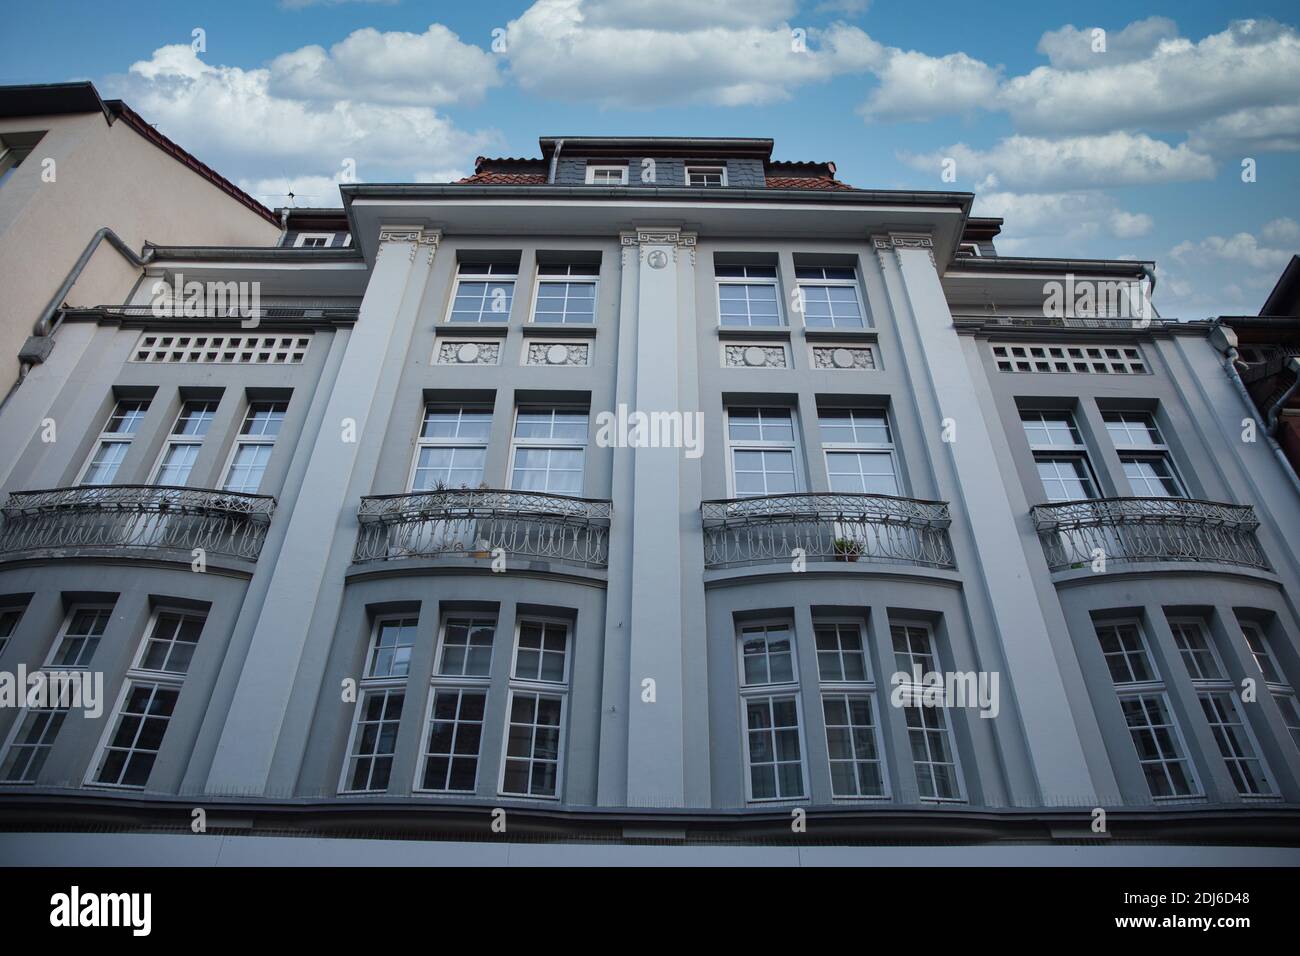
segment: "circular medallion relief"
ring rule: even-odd
[[[553,344],[547,349],[546,356],[546,361],[550,364],[557,365],[564,364],[567,360],[567,351],[566,347],[560,344]]]
[[[757,347],[752,346],[745,349],[743,355],[744,361],[747,366],[755,367],[760,366],[765,364],[765,356],[763,350]]]
[[[655,269],[662,269],[667,265],[668,259],[667,254],[661,250],[653,250],[648,255],[647,260],[650,266]]]
[[[479,345],[475,343],[463,343],[456,352],[457,361],[461,363],[474,363],[479,359],[480,353]]]
[[[837,368],[845,369],[853,367],[853,356],[851,350],[844,348],[836,348],[832,354],[832,361]]]

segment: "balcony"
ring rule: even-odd
[[[275,505],[274,497],[172,486],[114,485],[78,487],[11,493],[0,512],[0,561],[32,556],[59,556],[163,550],[182,550],[188,563],[195,548],[210,554],[257,561]]]
[[[814,493],[735,499],[712,500],[701,503],[706,567],[714,569],[792,563],[799,549],[807,560],[881,563],[947,569],[955,567],[947,529],[951,522],[947,503],[890,496],[830,493]]]
[[[357,514],[361,526],[354,554],[356,563],[447,556],[489,557],[499,549],[509,555],[546,560],[588,568],[607,567],[609,528],[612,507],[609,501],[521,491],[481,489],[463,489],[363,497]]]
[[[1188,499],[1155,497],[1082,500],[1035,506],[1030,510],[1051,571],[1090,566],[1100,550],[1108,564],[1128,565],[1149,562],[1186,562],[1224,564],[1269,571],[1269,565],[1254,534],[1259,524],[1251,507]]]

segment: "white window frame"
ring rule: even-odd
[[[739,499],[735,476],[735,451],[790,451],[794,480],[794,490],[780,494],[797,494],[805,492],[806,486],[796,409],[791,406],[744,403],[726,405],[724,412],[724,433],[728,498]],[[791,441],[782,441],[758,439],[732,440],[730,428],[732,413],[742,409],[754,409],[760,412],[760,436],[763,416],[766,412],[778,410],[787,413],[791,428]],[[744,496],[748,498],[772,497],[770,494]]]
[[[728,186],[727,168],[725,164],[690,163],[684,166],[684,186],[696,188],[716,188]],[[691,181],[692,174],[720,174],[720,182],[716,184],[709,183],[703,184],[696,184]]]
[[[1167,619],[1180,661],[1194,685],[1228,683],[1228,672],[1216,646],[1213,636],[1203,622],[1197,617],[1168,617]],[[1195,656],[1195,649],[1186,649],[1179,636],[1186,634],[1189,630],[1199,637],[1218,671],[1217,676],[1206,677],[1193,674],[1188,662],[1188,654]],[[1201,666],[1198,660],[1197,667]]]
[[[804,328],[817,332],[837,332],[859,330],[868,330],[874,328],[871,315],[867,308],[861,281],[861,273],[857,266],[827,265],[795,265],[796,287],[802,309],[801,316]],[[861,321],[857,326],[834,324],[813,326],[808,324],[807,318],[806,297],[803,290],[810,288],[828,288],[831,287],[846,287],[854,290]],[[844,269],[849,267],[854,274],[852,279],[825,278],[825,269]],[[798,272],[800,268],[823,270],[823,278],[798,278]]]
[[[1107,409],[1102,412],[1104,423],[1109,437],[1123,467],[1131,461],[1157,461],[1162,463],[1175,488],[1175,492],[1160,496],[1151,495],[1149,491],[1141,495],[1132,487],[1133,479],[1125,473],[1125,479],[1129,486],[1129,493],[1138,497],[1156,497],[1187,498],[1187,487],[1174,463],[1172,453],[1164,439],[1153,413],[1145,410],[1131,409]],[[1138,426],[1152,438],[1151,443],[1147,444],[1120,441],[1117,432],[1122,431],[1126,437],[1130,437]]]
[[[907,723],[906,716],[907,707],[903,707],[904,724],[903,729],[908,741],[908,759],[917,787],[917,798],[924,803],[959,804],[968,801],[964,772],[956,730],[949,707],[938,706],[930,709],[943,713],[943,729],[951,759],[956,795],[950,797],[922,795],[920,789],[919,771],[920,766],[912,755],[912,727]],[[907,630],[917,629],[925,632],[932,661],[932,672],[944,673],[943,661],[934,627],[930,622],[919,619],[904,618],[889,620],[890,650],[898,673],[897,652],[894,647],[894,628],[903,628]],[[910,680],[902,683],[912,689],[912,693],[918,695],[924,692],[925,684],[917,685]],[[909,660],[916,662],[911,650],[911,638],[908,634]],[[925,762],[926,767],[947,765],[930,760]],[[930,771],[932,784],[934,774]],[[922,732],[929,730],[921,727]],[[926,671],[922,671],[923,680]]]
[[[183,680],[188,672],[189,664],[184,672],[146,668],[144,663],[153,635],[157,628],[160,618],[165,614],[176,615],[184,619],[195,619],[201,622],[200,639],[208,616],[204,613],[174,606],[160,605],[152,610],[143,635],[132,660],[131,671],[140,674],[142,678],[168,680]],[[173,647],[178,641],[172,640]],[[194,643],[197,650],[198,641]]]
[[[34,750],[44,749],[46,753],[41,762],[41,770],[49,756],[70,710],[68,707],[50,707],[44,708],[24,706],[18,710],[11,728],[0,751],[0,769],[2,771],[15,746],[28,747]],[[52,717],[62,713],[63,717],[51,735],[48,722],[42,732],[40,742],[35,744],[28,743],[18,744],[18,738],[30,715],[49,712]],[[0,786],[22,787],[36,785],[37,781],[36,776],[30,776],[31,757],[29,757],[23,779],[9,780],[0,775]]]
[[[87,670],[111,623],[112,612],[115,605],[92,602],[73,604],[66,613],[42,667],[46,669],[61,670]],[[105,623],[104,632],[98,636],[96,647],[85,664],[72,664],[56,663],[55,659],[68,635],[68,629],[78,613],[84,611],[106,611],[109,618]]]
[[[214,421],[219,403],[215,400],[194,399],[184,401],[151,472],[149,484],[157,484],[168,456],[173,448],[179,446],[194,447],[196,458]],[[183,434],[176,431],[185,418],[187,410],[192,406],[198,407],[200,419],[207,421],[203,431],[195,434]],[[181,487],[188,487],[193,467],[192,462]]]
[[[443,322],[447,327],[471,329],[483,326],[498,326],[508,324],[518,291],[519,266],[515,265],[512,272],[495,272],[496,268],[508,268],[509,262],[469,262],[461,261],[457,263],[455,278]],[[510,285],[510,299],[507,309],[502,313],[480,311],[477,321],[453,321],[452,317],[462,282],[482,282],[490,285],[495,284]],[[483,267],[486,271],[476,273],[463,270]],[[484,318],[484,316],[500,314],[500,318]],[[486,306],[490,296],[485,296],[483,301]]]
[[[738,694],[738,724],[742,742],[742,760],[741,769],[747,803],[780,804],[807,800],[811,793],[809,776],[806,728],[806,716],[803,711],[798,655],[797,634],[794,621],[790,618],[774,617],[752,620],[736,621],[734,631],[734,640]],[[773,701],[792,699],[795,704],[800,755],[799,759],[801,790],[800,794],[788,796],[756,797],[753,792],[752,765],[749,739],[748,708],[752,700],[766,701],[770,714]],[[745,679],[744,658],[745,633],[747,629],[763,628],[765,644],[767,640],[766,628],[782,627],[789,635],[791,668],[791,680],[771,682],[769,651],[769,681],[765,683],[747,684]],[[779,791],[779,776],[774,776],[773,780]],[[777,763],[774,752],[772,765],[775,769]]]
[[[151,405],[151,398],[116,398],[103,428],[96,438],[88,455],[79,470],[75,484],[79,486],[86,484],[85,479],[95,458],[103,445],[110,444],[121,444],[126,446],[122,459],[118,462],[108,483],[104,484],[97,483],[91,487],[109,487],[116,481],[134,438],[142,425]],[[107,430],[117,415],[118,409],[124,405],[140,405],[138,419],[131,413],[131,420],[136,426],[133,431],[125,432]]]
[[[289,401],[284,399],[249,401],[222,471],[221,485],[220,490],[246,494],[260,494],[265,478],[265,471],[271,466],[269,457],[257,488],[253,491],[235,491],[229,488],[232,467],[242,446],[263,445],[273,449],[278,439],[279,433],[287,419]],[[280,426],[272,436],[250,434],[243,431],[244,427],[251,421],[255,408],[267,406],[283,406]]]
[[[1046,486],[1037,466],[1050,460],[1065,459],[1082,463],[1084,478],[1091,486],[1092,500],[1101,497],[1102,493],[1096,472],[1090,458],[1089,449],[1077,424],[1073,411],[1066,409],[1034,408],[1020,408],[1019,416],[1026,441],[1030,448],[1035,477],[1043,491],[1045,502],[1050,503],[1091,499],[1054,499],[1047,496]],[[1079,439],[1069,444],[1045,443],[1034,443],[1025,427],[1026,416],[1035,417],[1045,425],[1049,420],[1063,420],[1068,422],[1072,437]]]
[[[614,185],[627,186],[629,179],[629,168],[627,164],[595,164],[587,163],[585,170],[585,183],[589,185],[602,185],[609,186]],[[617,171],[620,175],[619,183],[596,182],[596,176],[597,172]]]
[[[342,767],[337,791],[340,796],[352,795],[385,794],[395,781],[394,773],[398,760],[401,722],[406,716],[410,695],[406,688],[407,678],[399,679],[364,679],[360,682]],[[394,693],[402,695],[402,711],[397,720],[397,734],[394,740],[394,748],[391,754],[355,754],[354,750],[357,740],[357,733],[362,724],[367,702],[372,695],[384,695],[386,712],[387,701]],[[384,789],[353,789],[350,785],[354,759],[362,757],[374,760],[377,756],[388,756],[391,760],[388,781]],[[368,776],[368,784],[373,776],[373,763]]]
[[[414,649],[418,643],[418,632],[419,620],[416,614],[395,612],[376,615],[372,621],[365,659],[362,666],[362,681],[380,683],[400,681],[404,683],[411,674],[411,661],[414,655]],[[406,674],[372,674],[371,670],[376,660],[381,632],[386,624],[396,624],[401,628],[407,621],[415,634],[410,645],[393,645],[397,647],[409,647],[412,651],[406,662]]]
[[[423,404],[415,439],[415,447],[410,466],[406,488],[409,493],[419,493],[414,487],[423,448],[482,449],[484,453],[484,471],[479,481],[480,485],[486,474],[486,452],[490,443],[493,408],[490,404],[472,403],[450,404],[433,401],[428,401]],[[441,437],[425,438],[422,433],[431,408],[446,411],[456,410],[458,435],[445,438]],[[480,440],[460,436],[459,432],[467,412],[487,412],[488,435]],[[435,489],[421,489],[426,492]],[[458,490],[448,486],[448,490]]]
[[[553,263],[541,263],[537,268],[533,284],[527,320],[530,325],[535,325],[540,328],[595,328],[597,324],[600,286],[599,279],[600,263],[569,262],[564,264],[568,270],[565,274],[542,274],[541,267]],[[536,313],[541,289],[544,284],[584,284],[592,286],[592,300],[593,308],[591,321],[568,321],[567,311],[561,314],[566,317],[559,322],[545,321],[537,322]],[[566,306],[569,299],[566,292]]]
[[[566,404],[544,404],[530,403],[516,404],[512,422],[508,477],[508,482],[511,491],[521,494],[546,494],[580,498],[585,496],[587,475],[586,460],[588,441],[591,429],[591,416],[589,406]],[[582,461],[582,486],[576,494],[547,491],[536,491],[514,487],[517,455],[520,448],[571,451],[580,451]],[[559,439],[551,437],[519,437],[518,432],[520,412],[548,410],[552,413],[552,434],[554,430],[554,414],[582,412],[587,421],[587,430],[581,439]]]
[[[0,655],[1,657],[20,626],[28,605],[24,604],[11,604],[0,607],[0,620],[4,620],[13,614],[13,623],[8,634],[0,634]]]
[[[562,618],[543,615],[526,615],[517,619],[515,623],[501,745],[497,782],[497,795],[524,800],[562,801],[564,793],[567,739],[570,705],[570,677],[574,655],[575,629],[572,621]],[[560,721],[557,734],[556,783],[554,794],[519,793],[503,789],[509,757],[508,751],[514,698],[518,694],[527,694],[542,697],[558,697],[560,701]],[[566,630],[565,677],[564,682],[556,682],[515,677],[515,670],[523,624],[562,625]],[[530,788],[532,766],[536,761],[534,735],[528,757]]]
[[[175,706],[179,706],[179,696],[184,682],[173,677],[154,674],[134,676],[134,671],[128,671],[125,677],[108,721],[94,752],[95,756],[90,762],[83,783],[88,788],[120,790],[138,792],[148,789],[148,780],[142,785],[100,782],[96,779],[108,756],[110,742],[116,734],[127,701],[132,689],[137,686],[150,686],[154,688],[154,694],[163,689],[174,691],[177,697],[172,713],[168,717],[163,739],[154,753],[154,762],[150,767],[150,776],[156,767],[157,756],[162,753],[162,745],[165,741],[165,734],[175,716]],[[128,750],[129,755],[139,752],[134,745],[138,741],[140,731],[138,727],[132,746]],[[140,717],[142,728],[147,712]]]
[[[295,237],[294,248],[330,248],[334,237],[335,233],[331,232],[302,232]],[[308,240],[323,239],[325,240],[323,245],[317,245],[313,244],[309,245]]]
[[[779,268],[774,264],[752,263],[715,263],[715,287],[719,327],[730,329],[775,329],[788,328],[788,320],[782,300],[779,272]],[[728,324],[723,314],[721,290],[723,286],[770,286],[774,293],[776,306],[776,323],[771,325],[755,324],[747,307],[746,317],[750,320],[744,324]],[[742,276],[724,276],[717,273],[718,266],[725,268],[739,268],[745,271]],[[749,269],[771,269],[773,273],[771,277],[765,276],[749,276]],[[748,292],[745,298],[748,306]]]
[[[484,759],[483,747],[490,712],[492,667],[496,657],[496,635],[499,619],[495,612],[449,611],[441,615],[424,722],[422,726],[419,742],[420,751],[413,783],[413,792],[435,795],[460,795],[476,793],[482,779]],[[439,691],[455,691],[461,695],[458,699],[453,745],[461,724],[459,713],[465,693],[482,693],[484,701],[483,717],[480,723],[479,746],[475,756],[475,778],[471,790],[425,788],[424,783],[429,753],[429,741],[434,721],[434,709]],[[467,622],[471,628],[490,624],[493,637],[490,645],[487,673],[482,675],[462,674],[443,674],[442,669],[445,656],[447,627],[451,622]],[[453,751],[449,758],[454,760],[456,755]],[[466,644],[467,660],[468,648],[473,645]]]
[[[853,760],[832,759],[830,752],[830,729],[825,720],[825,702],[828,697],[843,698],[847,706],[852,697],[868,698],[872,712],[874,741],[882,788],[880,794],[835,794],[834,789],[834,775],[831,774],[832,801],[839,802],[886,801],[892,799],[892,785],[883,736],[884,713],[881,707],[870,651],[868,633],[861,619],[849,617],[817,617],[813,619],[814,653],[818,663],[819,703],[822,707],[823,729],[826,734],[828,766],[833,763],[850,763],[854,765],[855,788],[859,788],[856,765],[860,762],[855,753]],[[839,630],[849,626],[857,631],[864,671],[864,679],[824,679],[821,674],[821,650],[816,643],[817,630],[829,627],[836,628],[837,657],[843,670],[843,653]],[[850,736],[853,726],[850,716]]]
[[[894,480],[895,490],[890,494],[895,497],[906,496],[907,491],[902,477],[888,408],[857,405],[851,406],[828,405],[818,407],[818,424],[821,431],[823,418],[832,414],[849,414],[856,440],[849,442],[828,441],[822,436],[823,464],[825,468],[829,488],[831,479],[830,456],[836,453],[867,454],[885,454],[888,458]],[[890,440],[885,443],[858,441],[856,437],[859,416],[865,419],[879,418],[883,423]],[[877,495],[883,493],[863,491],[859,492],[833,492],[835,493]]]

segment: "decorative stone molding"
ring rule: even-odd
[[[724,364],[728,367],[757,368],[789,368],[789,357],[785,346],[780,344],[737,344],[724,346]]]
[[[910,234],[893,233],[872,237],[872,242],[879,257],[883,260],[884,254],[901,249],[924,249],[928,252],[931,263],[937,268],[934,252],[934,245],[932,236],[921,234]]]
[[[500,356],[500,343],[492,341],[453,341],[439,341],[435,363],[441,365],[498,365]]]
[[[413,263],[418,249],[423,246],[428,250],[427,261],[430,265],[436,253],[442,234],[440,229],[425,229],[421,227],[381,227],[379,235],[379,250],[380,254],[391,243],[409,243],[409,260]]]
[[[842,346],[829,345],[812,347],[812,364],[815,369],[845,370],[876,370],[878,365],[874,349],[866,345],[846,345]]]
[[[696,251],[698,234],[671,228],[639,228],[635,230],[620,233],[620,241],[623,248],[625,265],[626,254],[633,247],[639,247],[639,258],[644,261],[647,254],[646,246],[657,245],[667,245],[672,247],[673,262],[677,261],[678,250],[683,249],[689,252],[692,267],[696,264]]]
[[[558,342],[529,342],[524,355],[524,364],[530,366],[586,366],[590,364],[590,343]]]

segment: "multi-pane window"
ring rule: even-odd
[[[248,409],[230,459],[223,484],[224,490],[251,494],[258,492],[278,434],[287,409],[287,402],[281,401],[252,402]]]
[[[183,676],[188,670],[205,622],[204,615],[179,611],[162,610],[157,612],[152,626],[144,642],[136,665],[137,669]]]
[[[1287,680],[1262,626],[1254,620],[1240,620],[1239,622],[1253,656],[1265,680],[1266,686],[1277,704],[1285,725],[1297,748],[1300,749],[1300,708],[1294,688]]]
[[[583,470],[588,428],[588,413],[586,409],[523,406],[519,408],[516,419],[513,444],[512,489],[577,496],[583,492]]]
[[[159,682],[128,681],[125,694],[93,777],[96,785],[142,789],[146,785],[170,722],[179,694],[179,687]]]
[[[720,321],[722,326],[779,326],[784,324],[780,310],[776,267],[772,265],[716,265],[715,272],[718,290]]]
[[[586,184],[617,186],[626,185],[628,181],[628,167],[624,165],[598,165],[588,164],[586,168]]]
[[[215,415],[217,403],[207,401],[190,401],[185,403],[175,423],[158,462],[153,479],[153,484],[179,486],[186,485],[202,444]]]
[[[791,409],[776,407],[732,407],[727,410],[728,441],[732,483],[735,497],[750,497],[793,493],[799,490],[801,485],[796,468],[797,445]]]
[[[741,626],[739,637],[741,677],[740,690],[745,723],[745,752],[748,771],[748,791],[751,800],[790,799],[805,795],[798,699],[798,679],[793,646],[793,630],[788,621]]]
[[[472,792],[477,786],[481,743],[496,626],[495,619],[456,615],[444,618],[434,672],[420,768],[417,778],[417,789],[435,792]]]
[[[926,702],[923,695],[925,675],[940,670],[933,634],[927,624],[893,624],[890,629],[897,673],[905,676],[901,679],[904,690],[903,701],[909,741],[919,797],[929,800],[962,800],[962,791],[950,721],[945,707]],[[917,682],[918,672],[923,682]]]
[[[687,166],[685,172],[686,186],[706,187],[725,186],[727,181],[725,167],[717,166]]]
[[[413,617],[379,617],[375,622],[365,673],[366,678],[382,679],[406,677],[409,673],[411,655],[414,645],[418,620]]]
[[[1179,621],[1171,620],[1169,623],[1177,646],[1190,677],[1193,681],[1225,679],[1223,669],[1202,625],[1196,621]]]
[[[474,488],[482,482],[492,414],[491,408],[484,406],[453,406],[430,404],[425,409],[410,486],[412,491],[427,491],[442,488]]]
[[[891,433],[885,411],[865,408],[822,408],[818,415],[831,490],[844,493],[898,495],[900,491]]]
[[[799,301],[803,312],[805,326],[809,328],[864,328],[866,324],[860,297],[856,270],[851,267],[817,266],[796,265]]]
[[[1021,419],[1048,502],[1089,499],[1097,497],[1097,487],[1088,458],[1087,448],[1076,426],[1072,415],[1067,411],[1047,411],[1021,410]]]
[[[541,263],[538,268],[537,291],[532,319],[535,323],[558,324],[594,324],[599,265],[594,263]]]
[[[861,623],[856,621],[816,621],[814,628],[819,680],[822,688],[821,702],[824,719],[833,796],[839,798],[880,797],[885,795],[885,775],[874,685],[864,646]]]
[[[567,665],[570,629],[564,621],[520,620],[512,669],[506,745],[500,788],[504,794],[540,797],[557,797],[561,788],[562,754],[568,681]]]
[[[1133,495],[1140,497],[1183,497],[1185,493],[1172,465],[1170,453],[1161,436],[1153,416],[1149,412],[1110,411],[1102,413],[1107,430],[1117,451]]]
[[[84,467],[79,483],[83,485],[107,485],[113,482],[130,446],[132,440],[143,420],[149,406],[148,399],[118,401],[97,441],[89,459]]]
[[[506,322],[509,318],[517,275],[517,263],[460,262],[458,268],[457,280],[448,321],[462,323]]]
[[[2,654],[14,633],[23,614],[25,608],[15,607],[0,608],[0,654]]]
[[[1120,707],[1134,745],[1140,766],[1152,797],[1157,799],[1197,795],[1199,790],[1180,731],[1172,715],[1159,673],[1147,648],[1140,626],[1135,622],[1097,623],[1096,633],[1119,698]]]
[[[35,783],[67,714],[67,708],[31,708],[24,711],[19,721],[0,762],[0,783]]]
[[[111,607],[89,607],[79,606],[73,608],[66,619],[63,629],[46,666],[65,668],[88,666],[100,642],[111,616]]]
[[[404,701],[404,690],[390,687],[363,691],[358,708],[342,790],[353,792],[381,792],[387,789],[391,773]]]

